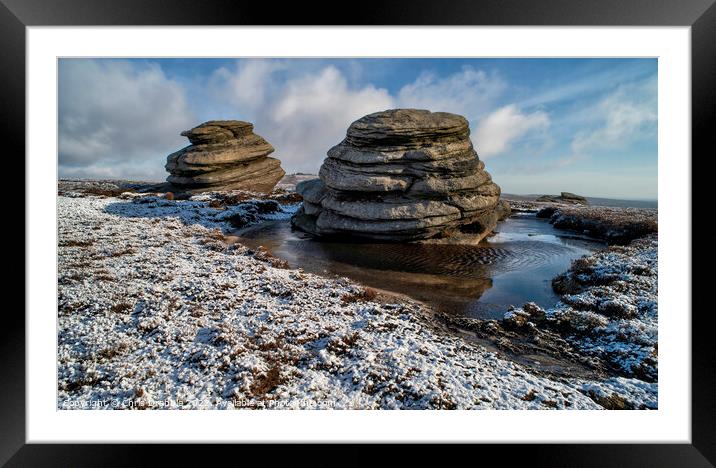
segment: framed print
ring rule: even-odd
[[[348,18],[329,5],[275,6],[221,2],[3,2],[3,113],[9,154],[25,154],[25,315],[5,314],[2,460],[11,466],[114,463],[143,454],[119,444],[467,442],[504,455],[504,443],[517,444],[513,456],[552,466],[714,464],[713,351],[708,338],[712,317],[698,301],[705,276],[695,273],[703,231],[693,225],[707,213],[705,186],[692,164],[712,140],[715,8],[709,0],[644,4],[637,2],[402,2],[363,6]]]

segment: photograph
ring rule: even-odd
[[[659,410],[659,101],[661,82],[660,57],[509,57],[57,56],[56,410]]]
[[[375,464],[370,445],[408,445],[396,461],[404,466],[428,450],[456,445],[514,464],[557,467],[716,467],[713,320],[706,297],[712,230],[699,227],[708,220],[710,172],[701,168],[715,146],[716,0],[667,0],[645,4],[638,0],[456,0],[450,3],[394,1],[363,5],[348,14],[332,5],[165,0],[0,0],[3,147],[24,181],[24,190],[8,190],[8,223],[23,217],[25,268],[9,277],[24,278],[24,313],[16,314],[11,300],[2,328],[3,377],[0,382],[0,466],[125,466],[129,464],[190,464],[209,453],[289,462]],[[324,444],[329,454],[302,454]]]

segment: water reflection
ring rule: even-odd
[[[406,295],[426,303],[438,310],[483,318],[499,318],[510,304],[518,305],[531,300],[547,308],[558,301],[551,288],[551,278],[567,269],[572,260],[601,247],[599,243],[585,238],[569,236],[555,230],[544,220],[538,219],[533,215],[517,215],[498,225],[498,234],[477,245],[359,243],[328,241],[317,241],[298,231],[293,231],[287,221],[268,222],[237,232],[243,244],[254,248],[263,245],[292,266],[317,274],[345,276],[370,286]]]

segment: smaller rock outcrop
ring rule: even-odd
[[[209,121],[180,134],[189,138],[190,145],[168,156],[165,168],[170,174],[167,181],[179,191],[195,192],[232,189],[269,193],[285,174],[278,159],[266,157],[275,150],[265,139],[253,132],[253,124],[242,121],[229,120],[227,121]]]
[[[568,192],[561,192],[560,196],[554,195],[543,195],[537,198],[535,201],[540,202],[548,202],[568,204],[589,205],[588,201],[585,197]]]

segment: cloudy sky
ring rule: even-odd
[[[470,121],[473,143],[494,179],[506,193],[536,194],[570,191],[591,196],[638,199],[657,199],[657,59],[59,59],[59,177],[124,178],[162,181],[166,176],[163,166],[167,155],[189,144],[179,133],[209,119],[236,119],[254,122],[256,132],[269,140],[286,171],[316,173],[328,149],[342,140],[349,123],[366,114],[390,108],[409,107],[463,114]]]

